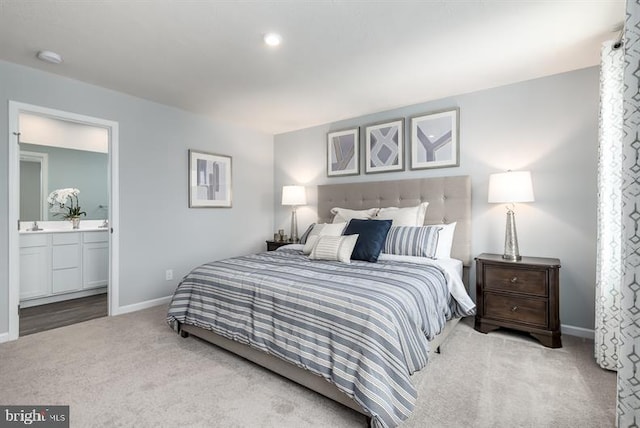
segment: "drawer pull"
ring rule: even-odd
[[[518,277],[516,276],[515,276],[509,281],[512,283],[516,283],[518,281]]]
[[[511,309],[512,312],[516,312],[518,310],[518,306],[513,306]]]

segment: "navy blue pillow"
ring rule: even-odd
[[[376,262],[385,244],[386,238],[392,224],[392,220],[369,220],[351,219],[342,235],[349,235],[358,234],[359,236],[351,256],[351,260],[361,260],[371,262]]]

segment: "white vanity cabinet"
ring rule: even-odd
[[[21,306],[26,307],[80,297],[100,292],[108,286],[109,263],[109,252],[108,233],[105,229],[96,231],[42,232],[20,235],[20,294]]]
[[[80,290],[82,288],[81,275],[82,261],[80,247],[80,237],[81,233],[53,233],[52,238],[52,294],[57,294]]]
[[[20,235],[20,299],[28,299],[42,297],[50,295],[51,269],[50,244],[51,238],[51,234],[45,234],[41,235]]]
[[[104,231],[97,232],[83,232],[83,276],[82,289],[89,289],[108,285],[108,268],[109,254],[108,233]]]

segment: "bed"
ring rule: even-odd
[[[470,181],[467,176],[326,185],[317,187],[318,222],[331,222],[331,209],[336,206],[356,210],[394,206],[409,207],[428,201],[424,225],[457,222],[448,268],[429,260],[397,261],[392,256],[383,257],[376,263],[357,261],[347,264],[337,262],[310,260],[297,245],[281,247],[278,251],[238,257],[206,264],[196,268],[178,286],[167,315],[168,323],[184,337],[191,334],[248,359],[368,416],[372,427],[395,427],[410,415],[418,394],[411,382],[411,375],[426,365],[430,349],[437,349],[460,316],[472,315],[475,309],[466,292],[462,278],[467,278],[470,261]]]

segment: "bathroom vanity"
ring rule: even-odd
[[[70,222],[41,222],[39,226],[43,230],[33,231],[31,222],[21,226],[20,235],[20,304],[22,308],[103,293],[107,291],[109,271],[109,243],[108,228],[100,227],[101,221],[84,221],[78,229],[71,229]]]

